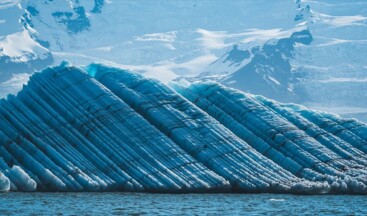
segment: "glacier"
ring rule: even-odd
[[[299,105],[280,103],[262,96],[245,93],[214,82],[197,82],[185,84],[173,82],[168,85],[130,70],[96,63],[79,67],[63,62],[60,66],[49,67],[33,75],[19,93],[0,100],[0,191],[119,191],[181,193],[200,192],[281,193],[306,194],[343,193],[352,194],[367,194],[367,125],[354,119],[346,119],[332,114],[315,111]]]

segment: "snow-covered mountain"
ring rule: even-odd
[[[190,80],[215,79],[228,86],[234,87],[251,93],[260,94],[282,101],[301,103],[313,108],[337,113],[350,117],[354,117],[367,121],[367,59],[365,54],[367,50],[367,2],[357,1],[298,1],[299,7],[295,20],[300,22],[298,26],[306,26],[305,30],[296,30],[290,35],[268,41],[258,46],[250,46],[246,43],[239,43],[214,62],[200,75]]]
[[[97,0],[92,1],[68,0],[1,0],[0,8],[0,98],[19,90],[30,74],[48,65],[57,64],[66,59],[76,64],[86,64],[93,61],[130,68],[165,82],[173,80],[216,80],[225,85],[286,102],[297,102],[316,108],[366,120],[367,100],[366,86],[367,78],[367,62],[365,55],[367,48],[366,24],[367,16],[367,2],[358,0],[347,1],[335,0],[282,0],[272,1],[264,0],[254,1],[246,0],[224,1],[220,0],[156,1],[145,0],[141,1]]]

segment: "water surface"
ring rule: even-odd
[[[5,215],[111,215],[184,215],[182,214],[191,215],[367,215],[367,196],[328,195],[320,196],[307,196],[285,195],[263,194],[158,194],[136,193],[18,193],[14,192],[0,194],[0,214]]]

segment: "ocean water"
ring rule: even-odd
[[[282,195],[268,194],[158,194],[136,193],[21,193],[13,192],[0,194],[0,215],[367,215],[367,196],[330,195],[316,196]]]

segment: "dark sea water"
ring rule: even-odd
[[[320,196],[306,196],[262,194],[167,194],[125,193],[17,193],[4,193],[0,194],[0,215],[367,215],[367,196],[328,195]]]

